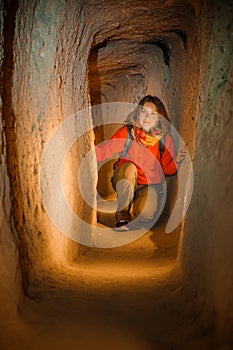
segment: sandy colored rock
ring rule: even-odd
[[[4,350],[60,348],[71,346],[91,347],[94,343],[102,349],[109,348],[118,341],[122,349],[227,349],[232,345],[233,313],[232,297],[233,293],[232,226],[232,141],[232,1],[175,1],[118,0],[114,1],[88,0],[82,2],[71,0],[1,1],[1,47],[0,184],[0,279],[2,287],[0,292],[1,320],[0,343]],[[99,214],[97,224],[96,199],[96,187],[105,198],[115,198],[110,185],[97,184],[97,167],[94,158],[86,156],[95,144],[110,137],[119,125],[99,126],[94,133],[95,117],[89,108],[105,103],[136,103],[146,94],[158,95],[164,102],[172,122],[180,133],[188,148],[194,166],[194,191],[188,214],[176,230],[168,236],[163,232],[174,202],[177,185],[175,178],[168,181],[171,192],[169,202],[159,224],[138,240],[122,248],[104,249],[90,248],[78,243],[65,233],[74,227],[77,233],[85,236],[94,225],[115,225],[111,214]],[[44,184],[45,194],[62,225],[64,231],[48,216],[41,191],[41,180]],[[42,161],[50,141],[56,132],[58,136],[47,166],[50,171],[41,173]],[[108,183],[111,176],[112,163],[99,173]],[[61,170],[52,173],[56,161],[65,149]],[[87,184],[77,176],[84,159]],[[82,196],[82,185],[87,187],[88,204]],[[86,222],[89,231],[84,233],[81,221]],[[70,145],[71,135],[78,135],[76,140]],[[61,200],[60,182],[65,199]],[[73,215],[66,215],[67,206]],[[75,216],[81,219],[76,227]],[[54,181],[54,188],[48,185]]]

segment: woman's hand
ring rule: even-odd
[[[185,157],[187,152],[186,150],[183,150],[179,151],[178,155],[177,153],[176,162],[177,164],[181,164]]]

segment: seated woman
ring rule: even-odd
[[[184,158],[184,152],[180,152],[176,157],[176,152],[173,138],[170,131],[169,120],[164,106],[159,98],[148,95],[141,99],[138,105],[132,113],[127,117],[125,125],[118,130],[108,141],[95,147],[97,159],[98,163],[111,158],[117,153],[119,153],[119,159],[114,165],[114,174],[112,178],[112,185],[117,194],[116,230],[129,230],[128,224],[131,218],[130,210],[133,203],[133,214],[140,219],[141,222],[149,222],[153,219],[158,209],[158,204],[162,186],[164,179],[164,175],[175,175],[179,166]]]

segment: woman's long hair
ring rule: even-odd
[[[154,104],[156,107],[157,112],[159,113],[159,117],[158,124],[153,128],[149,131],[151,132],[155,130],[159,130],[163,135],[165,135],[170,132],[170,120],[169,120],[167,112],[163,104],[159,98],[154,96],[148,95],[147,95],[140,100],[137,106],[127,117],[125,121],[125,124],[135,126],[139,126],[138,124],[138,120],[140,112],[141,112],[142,108],[146,102],[150,102]]]

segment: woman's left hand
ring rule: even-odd
[[[178,155],[177,153],[176,162],[177,164],[181,164],[185,157],[187,152],[186,150],[183,150],[179,151]]]

